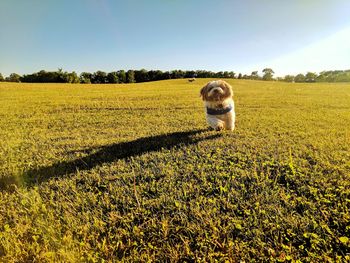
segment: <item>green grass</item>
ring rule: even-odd
[[[293,84],[270,82],[228,80],[234,88],[237,115],[236,130],[231,132],[208,131],[198,90],[209,80],[199,79],[193,83],[182,80],[123,85],[25,84],[0,83],[0,232],[0,261],[80,262],[126,261],[193,262],[231,261],[260,262],[344,262],[350,260],[350,89],[348,84]]]

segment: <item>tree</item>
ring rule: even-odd
[[[221,72],[217,72],[215,75],[216,78],[223,78],[224,76],[224,72],[220,71]]]
[[[45,80],[41,82],[51,82],[68,83],[66,82],[70,81],[70,77],[69,77],[67,72],[64,72],[62,68],[58,68],[58,71],[56,72],[47,72],[43,71],[43,79],[47,78],[51,79],[47,81]]]
[[[11,75],[5,79],[6,81],[11,82],[20,82],[21,75],[20,77],[20,75],[16,73],[11,73],[13,74],[9,74]]]
[[[20,79],[21,82],[40,83],[77,83],[81,82],[76,72],[65,72],[61,69],[58,69],[58,71],[50,71],[50,72],[43,70],[39,71],[39,72],[27,75],[23,75]]]
[[[338,82],[350,82],[350,70],[346,70],[344,71],[343,71],[337,75],[335,81]]]
[[[299,74],[295,76],[294,81],[300,83],[301,82],[305,82],[305,76],[303,74]]]
[[[161,80],[163,76],[163,72],[159,70],[150,70],[152,71],[148,71],[149,80],[152,81],[154,81]]]
[[[250,79],[254,80],[258,80],[259,78],[258,71],[253,71],[250,76]]]
[[[264,73],[264,74],[262,78],[263,80],[268,81],[273,80],[273,76],[274,72],[271,68],[266,68],[261,71]]]
[[[243,74],[239,73],[237,78],[240,79],[242,79],[242,75]]]
[[[135,78],[136,82],[145,82],[149,81],[149,78],[148,71],[144,69],[139,70],[135,71]]]
[[[224,78],[230,78],[230,73],[228,71],[224,71],[223,74]]]
[[[118,73],[119,82],[122,83],[127,83],[127,78],[126,74],[124,70],[119,70]]]
[[[90,84],[92,79],[92,74],[88,72],[82,72],[80,75],[80,83],[86,84]]]
[[[135,72],[132,70],[128,70],[127,73],[127,83],[135,83]]]
[[[178,79],[180,78],[184,78],[185,74],[185,72],[181,70],[173,70],[172,73],[172,78]]]
[[[192,70],[190,71],[186,71],[184,77],[187,78],[195,78],[196,74],[196,72]]]
[[[164,79],[172,79],[172,71],[167,71],[165,73],[164,71],[163,77],[164,75]]]
[[[235,73],[232,71],[230,71],[229,74],[229,78],[235,78]]]
[[[0,82],[4,81],[4,78],[2,74],[0,72]]]
[[[293,82],[295,77],[292,75],[287,75],[284,77],[284,81],[289,82]]]
[[[322,71],[317,78],[317,82],[335,82],[337,75],[341,72],[337,71]]]
[[[107,83],[107,74],[105,72],[101,71],[96,71],[98,72],[93,73],[92,78],[92,83],[102,84]]]
[[[67,83],[79,83],[80,81],[80,80],[76,72],[72,71],[74,72],[68,73],[65,72],[64,74],[66,84]]]
[[[108,83],[119,83],[118,73],[116,72],[111,72],[107,74],[107,79]]]
[[[62,83],[67,82],[67,72],[63,72],[60,68],[60,70],[51,72],[48,72],[44,70],[31,74],[27,75],[23,75],[21,78],[21,82],[40,83]]]
[[[316,73],[308,72],[305,76],[305,81],[308,82],[315,82],[317,77],[317,74]]]

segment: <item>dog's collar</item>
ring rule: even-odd
[[[232,104],[229,104],[228,107],[220,109],[206,108],[207,110],[207,114],[212,115],[222,115],[227,113],[231,111],[233,108]]]

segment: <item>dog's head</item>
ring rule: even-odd
[[[232,87],[226,82],[222,80],[215,80],[217,81],[212,81],[208,83],[201,89],[200,94],[203,100],[206,101],[222,101],[233,96],[233,94]]]

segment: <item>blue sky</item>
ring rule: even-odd
[[[287,1],[275,0],[240,0],[74,0],[0,0],[0,73],[6,76],[13,72],[24,74],[42,70],[56,70],[62,68],[67,71],[90,72],[102,70],[107,72],[122,69],[158,69],[162,70],[181,69],[185,70],[200,69],[216,71],[226,70],[251,74],[255,70],[261,71],[264,67],[272,67],[277,75],[301,73],[308,71],[319,72],[323,70],[342,69],[350,69],[350,0],[291,0]]]

